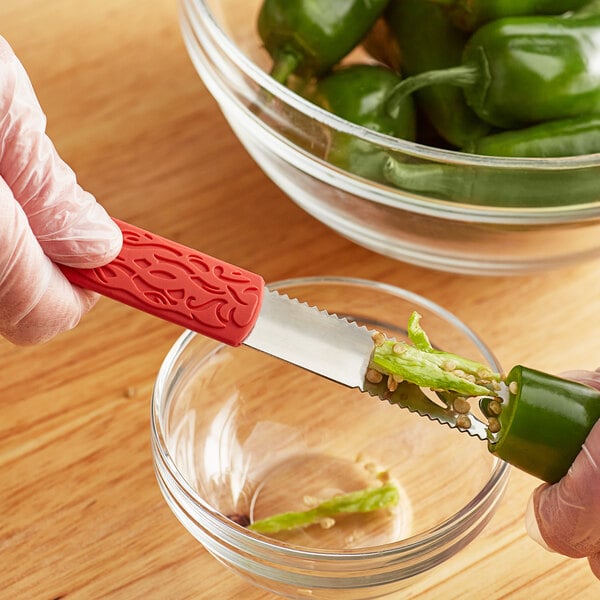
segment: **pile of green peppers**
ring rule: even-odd
[[[477,155],[519,158],[549,158],[600,154],[600,0],[264,0],[258,18],[258,32],[273,61],[272,74],[282,84],[301,79],[303,93],[309,100],[344,119],[383,134],[436,147]],[[391,184],[405,190],[468,203],[501,204],[507,206],[553,206],[600,200],[598,161],[580,169],[557,170],[535,167],[518,170],[445,163],[427,163],[391,153],[371,143],[340,133],[329,146],[328,161],[362,177]],[[369,58],[359,65],[347,57],[361,45]]]

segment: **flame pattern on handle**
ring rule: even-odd
[[[241,344],[252,328],[258,316],[265,282],[260,276],[115,219],[123,233],[123,247],[118,257],[107,265],[92,269],[77,269],[69,267],[60,267],[72,283],[99,293],[232,346]]]

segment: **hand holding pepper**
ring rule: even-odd
[[[587,557],[592,571],[596,577],[600,579],[600,420],[592,429],[568,473],[557,483],[552,485],[544,484],[536,489],[531,498],[526,515],[526,524],[529,535],[544,547],[570,557],[578,558]],[[600,370],[595,372],[583,371],[573,371],[563,375],[600,390]]]
[[[0,240],[0,335],[16,343],[23,344],[42,342],[75,325],[86,311],[95,303],[96,295],[73,286],[68,282],[55,263],[61,263],[79,267],[94,267],[107,263],[119,253],[122,240],[120,231],[93,197],[78,185],[74,173],[60,158],[45,132],[45,119],[25,70],[7,43],[0,36]]]

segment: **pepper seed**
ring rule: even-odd
[[[385,341],[385,335],[382,333],[377,331],[373,333],[372,337],[373,341],[376,346],[382,346]]]
[[[501,427],[500,422],[497,418],[491,416],[488,420],[488,428],[491,433],[496,433],[500,431]]]
[[[325,517],[319,520],[319,525],[324,529],[329,529],[335,525],[335,519],[334,519],[330,517]]]
[[[376,384],[380,383],[383,379],[383,374],[380,372],[374,369],[371,368],[367,370],[366,376],[365,376],[367,381],[371,383]]]
[[[492,371],[487,368],[483,367],[485,368],[480,368],[477,372],[478,377],[483,380],[487,380],[491,378],[492,376]]]
[[[453,403],[453,407],[454,411],[460,414],[466,414],[470,412],[471,406],[468,400],[462,397],[457,397]]]
[[[458,416],[456,420],[456,424],[459,428],[464,429],[469,429],[471,426],[471,419],[467,416],[462,414]]]
[[[511,381],[508,387],[510,393],[514,395],[516,395],[518,392],[518,383],[515,381]]]
[[[397,391],[398,383],[392,375],[391,374],[388,378],[387,383],[387,389],[391,392]]]
[[[442,369],[449,372],[456,370],[458,365],[457,365],[456,361],[448,359],[443,362],[441,366]]]
[[[499,415],[502,411],[502,405],[496,400],[492,400],[488,405],[487,410],[488,408],[488,412],[495,415]]]
[[[383,483],[386,483],[390,481],[390,475],[388,471],[384,470],[376,474],[376,478]]]

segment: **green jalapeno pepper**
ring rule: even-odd
[[[554,483],[564,476],[580,450],[590,430],[600,417],[600,391],[579,383],[567,380],[518,365],[512,368],[506,379],[510,394],[503,404],[501,413],[497,417],[500,423],[500,431],[491,437],[488,446],[490,451],[500,458],[525,471],[550,483]]]
[[[546,122],[518,130],[504,131],[473,140],[462,149],[467,152],[483,155],[510,157],[561,157],[600,153],[600,115]]]
[[[431,71],[406,78],[398,91],[399,97],[430,85],[445,83],[461,86],[467,102],[480,118],[493,125],[509,129],[539,122],[600,113],[600,70],[597,66],[600,60],[600,15],[592,14],[585,17],[517,17],[498,20],[483,26],[469,39],[463,53],[462,65],[453,68]]]
[[[409,192],[422,193],[442,199],[464,203],[508,207],[546,207],[588,203],[600,200],[600,166],[558,169],[534,168],[507,168],[478,165],[466,165],[446,163],[426,164],[401,162],[389,156],[383,169],[385,179],[394,186]]]
[[[428,0],[434,3],[447,7],[449,15],[455,25],[467,31],[472,31],[485,23],[502,18],[514,16],[543,15],[558,15],[568,11],[575,10],[586,4],[590,0]]]
[[[271,75],[281,83],[285,83],[292,72],[305,76],[324,73],[351,51],[367,33],[386,7],[388,0],[331,0],[319,2],[314,0],[264,0],[258,18],[258,30],[265,47],[274,60]]]
[[[402,70],[405,75],[414,75],[434,69],[443,69],[459,65],[466,40],[465,35],[452,26],[443,10],[439,6],[423,0],[392,0],[384,15],[389,27],[397,42],[400,49]],[[479,119],[466,103],[461,90],[453,85],[441,84],[428,87],[418,91],[415,96],[416,104],[423,111],[434,128],[442,138],[456,147],[460,147],[486,134],[491,127]]]
[[[412,100],[395,105],[392,111],[388,106],[388,100],[401,81],[401,77],[393,71],[381,65],[356,64],[342,67],[317,82],[315,95],[311,98],[315,103],[341,118],[383,134],[410,140],[414,139],[415,133],[414,109]],[[383,181],[383,167],[389,155],[380,148],[356,137],[339,132],[332,137],[327,157],[330,162],[355,174],[377,181]]]

